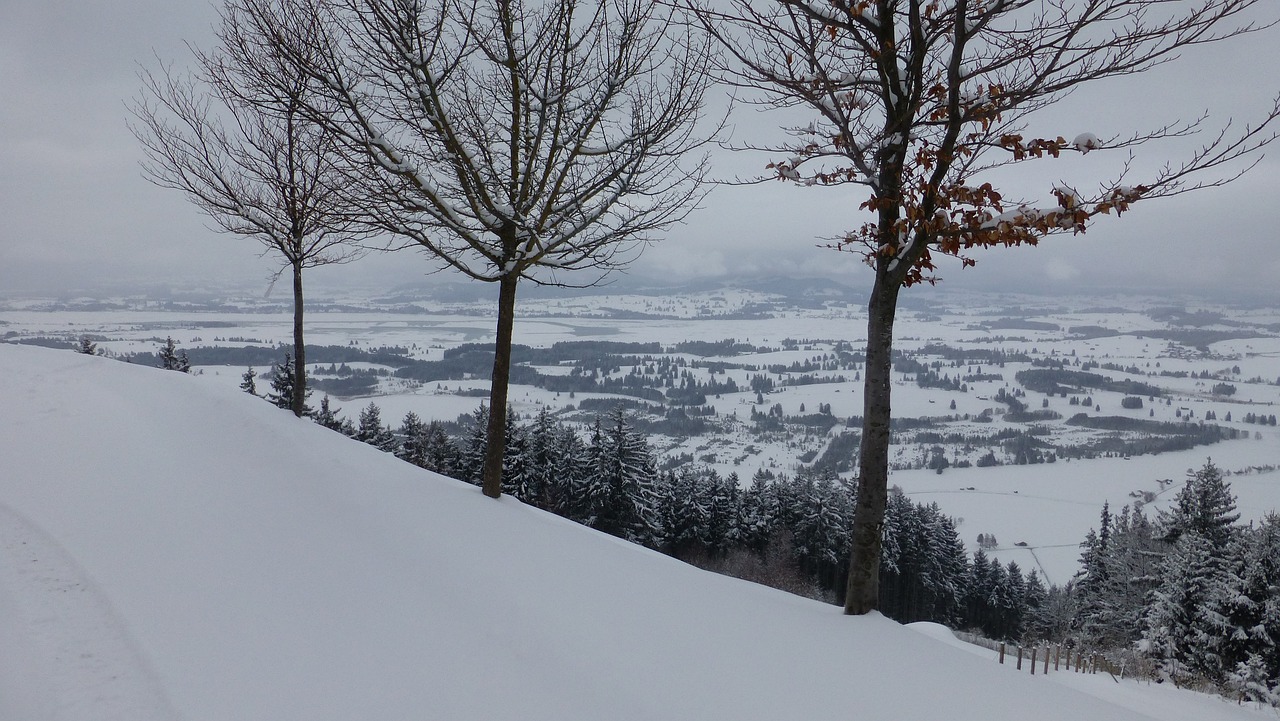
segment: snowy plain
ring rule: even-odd
[[[1068,673],[1030,676],[996,664],[988,652],[937,638],[936,628],[906,628],[881,617],[847,618],[837,608],[702,571],[506,499],[492,501],[470,486],[420,470],[208,379],[57,350],[0,345],[0,628],[0,718],[28,721],[307,719],[565,720],[936,719],[983,721],[1031,717],[1051,721],[1240,721],[1278,718],[1276,713],[1171,688]]]
[[[1280,409],[1280,352],[1280,310],[1264,307],[1186,306],[1164,297],[1045,297],[929,291],[904,298],[894,347],[911,352],[936,344],[964,350],[1020,353],[1037,360],[1078,360],[1139,369],[1139,374],[1104,370],[1106,376],[1156,384],[1168,391],[1166,399],[1132,411],[1121,407],[1122,392],[1092,390],[1100,414],[1175,423],[1217,415],[1215,423],[1239,431],[1245,438],[1158,455],[1062,460],[1054,464],[948,469],[941,475],[921,466],[929,445],[895,441],[891,481],[919,502],[935,502],[958,521],[960,536],[973,552],[979,534],[996,537],[1000,544],[988,554],[1038,572],[1051,583],[1065,583],[1077,571],[1081,542],[1108,501],[1113,512],[1141,498],[1150,514],[1167,506],[1188,472],[1210,460],[1228,472],[1246,522],[1280,508],[1280,431],[1243,422],[1244,413],[1276,414]],[[594,340],[660,344],[666,349],[685,341],[735,341],[771,350],[721,357],[668,353],[667,358],[765,367],[818,358],[842,341],[859,350],[865,342],[865,311],[848,296],[827,296],[800,306],[765,292],[725,288],[712,291],[654,295],[626,294],[526,299],[515,324],[515,343],[544,348],[561,341]],[[291,341],[291,318],[271,300],[222,300],[214,311],[171,303],[118,302],[122,310],[80,311],[74,303],[0,302],[0,336],[99,337],[99,348],[119,355],[153,351],[167,335],[182,347],[257,343],[271,347]],[[725,475],[735,472],[744,483],[760,468],[791,475],[805,454],[820,454],[842,428],[766,439],[752,432],[749,415],[778,405],[787,414],[812,413],[825,404],[838,420],[862,413],[861,383],[845,370],[847,378],[847,382],[781,386],[763,396],[747,391],[709,398],[727,431],[686,438],[650,437],[659,456],[687,455]],[[490,301],[381,303],[369,292],[323,299],[307,317],[308,344],[363,347],[403,347],[420,360],[437,360],[459,344],[491,342],[494,323]],[[426,420],[454,421],[482,404],[488,381],[474,379],[419,383],[385,378],[373,394],[333,399],[333,406],[353,421],[369,402],[379,405],[383,421],[395,427],[409,411]],[[910,375],[894,374],[894,417],[923,419],[1004,410],[994,398],[999,389],[1016,389],[1015,372],[1032,366],[1025,362],[977,367],[1001,380],[974,382],[967,392],[919,387]],[[556,413],[586,398],[618,398],[597,393],[556,393],[538,387],[514,385],[509,399],[516,413],[531,417],[544,407]],[[236,366],[198,367],[200,381],[237,389],[245,368]],[[1222,335],[1203,350],[1150,334],[1189,328]],[[1028,393],[1029,408],[1056,411],[1065,420],[1083,409],[1065,398]],[[998,418],[992,423],[946,422],[944,431],[978,434],[1029,427]],[[1158,374],[1227,372],[1238,392],[1228,399],[1209,392],[1215,381]],[[1189,313],[1214,313],[1219,320],[1202,326],[1182,326],[1163,318],[1170,307]],[[946,448],[954,463],[965,453],[971,462],[989,448],[980,442],[966,449]],[[1050,430],[1068,443],[1089,434],[1058,422]],[[725,373],[745,389],[755,371],[731,370]],[[568,366],[540,366],[543,375],[564,374]],[[1116,334],[1091,337],[1070,330],[1091,328]],[[1230,337],[1242,328],[1259,330],[1250,337]],[[701,381],[711,377],[701,368],[690,371]],[[941,368],[955,376],[969,369]]]

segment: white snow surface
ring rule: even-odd
[[[1276,714],[1193,694],[1168,701],[1169,689],[1066,673],[1032,677],[879,616],[844,618],[838,608],[705,572],[505,499],[492,501],[470,486],[426,472],[229,388],[196,377],[67,352],[0,343],[0,633],[0,719],[25,721],[104,720],[334,719],[549,720],[947,719],[957,721],[1034,717],[1041,721],[1230,720],[1274,718]]]

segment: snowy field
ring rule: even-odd
[[[1276,719],[1276,713],[1171,688],[1068,673],[1030,676],[996,664],[990,653],[946,639],[935,626],[902,627],[881,617],[846,618],[834,607],[703,571],[521,505],[484,498],[475,488],[428,473],[245,395],[224,383],[57,350],[0,343],[0,550],[0,718],[24,721],[80,721],[442,719],[453,721],[823,719],[986,721],[1030,717],[1050,721],[1239,721]],[[1034,491],[1001,473],[965,481],[1004,498],[1003,490]]]
[[[1002,430],[1025,432],[1032,424],[1005,421],[997,393],[1018,389],[1015,373],[1052,362],[1099,364],[1091,373],[1158,386],[1167,394],[1134,410],[1121,406],[1126,393],[1087,388],[1091,408],[1072,404],[1073,397],[1027,392],[1022,400],[1030,411],[1053,411],[1061,420],[1037,423],[1051,445],[1090,442],[1109,434],[1065,425],[1077,413],[1181,424],[1210,421],[1241,434],[1241,439],[1160,454],[1067,459],[1032,465],[1013,465],[961,468],[989,451],[1004,453],[992,440],[942,447],[952,464],[942,475],[925,467],[936,446],[905,434],[895,439],[891,480],[918,501],[934,502],[959,521],[960,535],[973,551],[978,534],[995,535],[1000,544],[991,554],[1063,584],[1076,570],[1080,543],[1107,501],[1115,511],[1140,499],[1151,512],[1165,507],[1188,471],[1211,459],[1227,472],[1246,521],[1280,507],[1280,430],[1243,421],[1247,413],[1280,414],[1280,309],[1179,306],[1160,298],[1037,298],[1024,296],[955,294],[930,290],[905,296],[897,327],[897,350],[914,353],[941,346],[968,353],[995,352],[1028,359],[1001,365],[971,361],[952,368],[938,356],[919,356],[955,377],[974,372],[998,379],[972,381],[964,391],[922,387],[907,373],[894,373],[894,417],[939,420],[935,431],[986,436]],[[717,413],[712,431],[698,436],[650,438],[660,456],[686,456],[746,481],[759,469],[792,474],[802,461],[820,456],[848,418],[862,413],[861,381],[849,370],[819,371],[818,375],[845,375],[846,381],[783,386],[789,375],[737,368],[713,376],[704,365],[719,362],[755,368],[823,360],[840,342],[860,350],[865,334],[865,311],[845,300],[797,305],[764,292],[728,290],[666,295],[605,295],[527,300],[515,326],[515,343],[543,349],[564,341],[650,342],[670,349],[683,342],[732,340],[762,350],[725,356],[661,355],[687,364],[695,381],[733,379],[743,391],[707,398]],[[182,348],[281,344],[291,342],[291,316],[259,299],[222,302],[215,310],[188,310],[180,305],[115,301],[116,310],[82,311],[72,303],[12,302],[0,306],[0,339],[96,337],[100,349],[119,356],[152,351],[168,336]],[[357,296],[322,303],[307,316],[308,344],[359,348],[401,347],[415,359],[436,361],[461,344],[491,342],[494,324],[491,304],[412,301],[392,307],[363,301]],[[352,419],[372,401],[393,428],[409,411],[426,420],[454,421],[479,407],[489,383],[479,378],[418,383],[392,377],[379,380],[373,393],[333,398],[333,406]],[[599,393],[560,393],[533,386],[513,385],[509,399],[516,413],[530,416],[545,408],[558,413],[589,398],[619,398]],[[778,406],[788,416],[810,414],[827,405],[836,423],[830,431],[797,429],[779,434],[753,433],[750,416]],[[198,366],[199,382],[231,390],[240,386],[244,366]],[[778,382],[760,397],[746,388],[759,372]],[[567,375],[569,366],[538,366],[542,375]],[[1214,395],[1212,388],[1222,381],[1236,389],[1231,396]],[[964,420],[993,413],[991,422]]]

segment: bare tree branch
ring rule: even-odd
[[[861,614],[876,608],[880,534],[887,491],[892,328],[899,289],[920,282],[934,282],[934,254],[958,256],[965,266],[974,263],[965,253],[976,248],[1034,244],[1048,235],[1084,232],[1099,215],[1121,215],[1132,203],[1225,185],[1249,170],[1276,136],[1273,130],[1280,102],[1253,124],[1239,129],[1228,123],[1196,151],[1139,180],[1131,177],[1135,152],[1206,130],[1207,118],[1169,123],[1104,140],[1086,132],[1073,138],[1026,136],[1031,115],[1064,103],[1075,90],[1109,79],[1133,76],[1178,59],[1180,52],[1271,28],[1277,21],[1250,21],[1266,3],[1256,0],[875,0],[680,0],[725,51],[716,71],[722,80],[765,107],[810,110],[809,126],[784,128],[785,141],[763,146],[777,158],[767,166],[770,177],[804,185],[857,184],[869,189],[863,206],[874,218],[837,241],[833,247],[859,252],[877,275],[869,306],[867,370],[858,503],[846,612]],[[1074,154],[1126,153],[1121,173],[1086,194],[1062,182],[1048,189],[1051,202],[1014,201],[982,176],[995,168]]]
[[[308,79],[314,94],[306,102],[308,116],[337,137],[352,178],[368,198],[366,223],[422,246],[439,263],[476,280],[499,283],[498,339],[490,411],[490,451],[486,461],[485,493],[499,495],[507,377],[516,283],[523,277],[542,284],[563,284],[567,272],[587,271],[593,283],[629,260],[647,243],[691,213],[705,192],[706,154],[697,155],[716,133],[700,123],[712,45],[678,20],[674,11],[642,0],[607,2],[495,0],[244,0],[259,31]],[[319,28],[315,42],[299,28]]]
[[[303,318],[302,271],[307,268],[352,261],[364,252],[358,241],[368,236],[368,229],[356,223],[359,202],[349,191],[334,135],[307,119],[305,99],[309,93],[308,78],[290,71],[244,23],[243,9],[232,2],[226,6],[218,32],[219,48],[208,52],[192,48],[197,70],[192,74],[178,74],[162,62],[158,71],[142,70],[143,95],[129,106],[134,119],[130,126],[146,153],[143,175],[157,186],[179,190],[224,232],[253,238],[282,261],[274,278],[289,270],[293,281],[295,373],[293,411],[300,416],[305,408],[305,351],[302,328]]]

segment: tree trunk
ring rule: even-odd
[[[294,372],[292,407],[295,416],[302,417],[305,411],[306,389],[306,363],[303,330],[304,303],[303,298],[302,267],[301,262],[294,262],[292,266],[294,315],[293,316]]]
[[[888,467],[890,440],[892,353],[893,328],[900,285],[880,270],[869,303],[867,353],[864,377],[864,414],[860,448],[858,492],[854,514],[853,543],[845,602],[845,613],[853,615],[865,614],[878,609],[879,574],[884,516],[888,497]]]
[[[492,373],[490,402],[486,448],[482,474],[484,495],[497,499],[501,493],[501,487],[507,415],[507,402],[510,368],[516,289],[519,276],[514,273],[506,273],[499,282],[500,290],[494,364]]]

